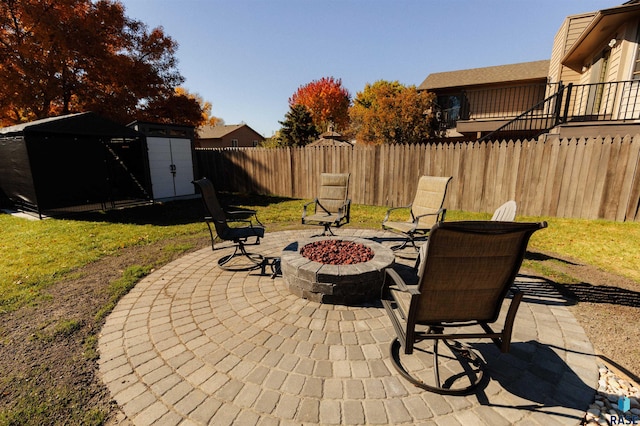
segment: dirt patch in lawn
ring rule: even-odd
[[[640,382],[640,301],[640,284],[628,278],[606,272],[571,258],[565,258],[555,255],[539,253],[530,253],[527,257],[537,261],[543,266],[559,274],[574,278],[567,284],[565,279],[555,278],[553,273],[546,277],[568,301],[570,310],[584,329],[598,355],[635,381]]]
[[[82,268],[66,279],[59,281],[48,290],[48,295],[35,306],[28,306],[14,312],[0,316],[0,424],[127,424],[98,375],[96,340],[103,322],[95,320],[96,313],[109,302],[108,284],[121,277],[127,266],[153,264],[159,257],[169,261],[184,254],[169,254],[166,248],[168,244],[191,243],[194,250],[207,246],[209,242],[207,238],[182,238],[163,243],[125,249],[118,256],[110,256]],[[635,375],[640,374],[640,355],[637,343],[640,339],[640,284],[628,279],[603,272],[594,267],[571,260],[534,252],[531,257],[555,270],[575,278],[576,284],[558,284],[550,280],[571,303],[570,309],[583,327],[598,352]]]
[[[97,361],[97,337],[103,324],[95,318],[100,309],[109,303],[110,295],[108,291],[109,283],[122,277],[124,270],[131,265],[153,265],[160,259],[170,261],[181,255],[170,248],[180,244],[187,244],[193,247],[190,251],[201,248],[209,244],[208,238],[181,237],[162,243],[124,249],[116,256],[110,256],[85,266],[49,288],[46,295],[34,306],[26,306],[16,311],[0,316],[0,424],[85,424],[118,423],[121,417],[99,375]]]

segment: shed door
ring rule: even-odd
[[[191,141],[188,139],[171,139],[171,143],[172,163],[174,167],[173,173],[174,177],[174,188],[176,196],[190,195],[195,193],[195,189],[192,183],[194,178],[193,173],[193,162],[191,145]]]
[[[150,173],[154,199],[170,198],[171,197],[194,194],[194,188],[192,183],[193,177],[193,168],[191,146],[191,141],[187,139],[174,139],[166,138],[148,137],[147,141]]]

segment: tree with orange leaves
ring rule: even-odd
[[[91,111],[125,124],[135,119],[148,120],[152,111],[157,112],[159,105],[167,105],[176,100],[184,101],[183,115],[173,122],[180,124],[189,124],[201,120],[202,112],[197,101],[180,98],[174,90],[185,80],[177,70],[175,54],[178,44],[165,34],[162,28],[149,29],[141,22],[126,17],[122,3],[112,0],[0,0],[0,125],[7,125],[74,112]]]
[[[151,122],[173,124],[178,123],[198,127],[202,125],[216,125],[224,121],[217,117],[211,115],[212,106],[210,102],[205,101],[200,95],[190,93],[182,87],[177,87],[172,96],[158,98],[148,104],[138,113],[142,120]]]
[[[311,115],[312,120],[318,132],[321,133],[328,129],[329,124],[334,124],[336,131],[342,131],[347,129],[349,125],[349,116],[348,112],[351,101],[351,96],[347,89],[343,87],[340,79],[335,79],[332,77],[324,77],[319,80],[315,80],[305,85],[299,87],[289,100],[289,106],[301,105],[305,106]]]
[[[431,108],[433,101],[433,95],[425,92],[418,92],[415,86],[405,86],[396,81],[392,82],[381,80],[371,84],[367,84],[362,92],[357,93],[353,105],[350,109],[351,125],[350,134],[354,136],[359,143],[372,144],[394,143],[407,144],[421,143],[427,140],[432,133],[431,120],[426,114]]]

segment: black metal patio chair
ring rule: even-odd
[[[192,182],[199,188],[207,215],[204,219],[208,227],[213,250],[215,238],[213,232],[212,223],[218,237],[222,240],[231,241],[235,244],[234,252],[219,259],[217,264],[223,269],[237,271],[256,269],[262,267],[264,259],[263,255],[246,252],[245,246],[250,238],[256,238],[252,245],[259,244],[260,238],[264,237],[265,228],[257,218],[255,210],[241,210],[225,211],[220,204],[213,184],[207,177]],[[240,256],[250,262],[235,262]],[[252,216],[257,223],[253,224]],[[235,226],[229,226],[230,222]]]

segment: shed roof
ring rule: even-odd
[[[550,60],[541,60],[530,62],[513,64],[454,71],[435,73],[428,75],[418,88],[418,90],[425,90],[440,89],[454,87],[471,86],[498,83],[517,82],[535,80],[546,80],[548,73]]]
[[[34,132],[45,133],[83,135],[113,137],[120,137],[135,138],[140,136],[140,133],[132,129],[100,116],[92,112],[85,112],[55,117],[46,118],[3,128],[0,128],[0,134],[5,135]]]

